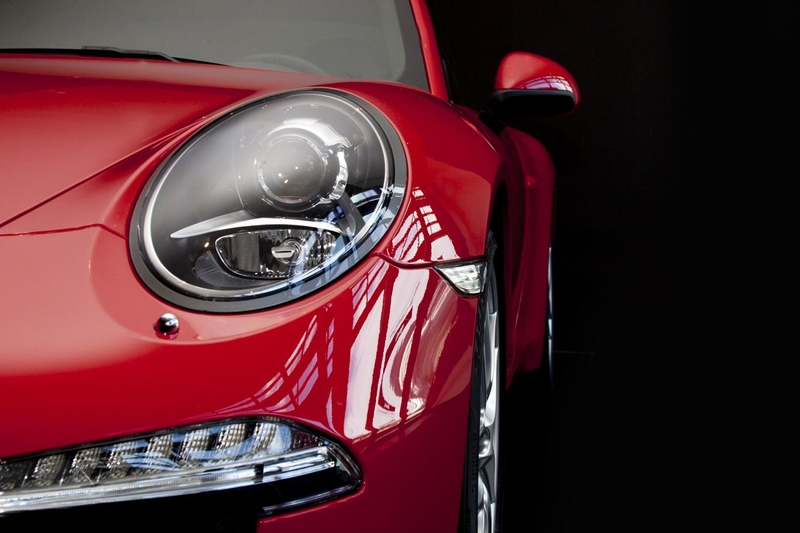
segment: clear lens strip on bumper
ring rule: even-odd
[[[0,461],[0,514],[24,511],[65,508],[84,505],[183,495],[266,484],[327,471],[335,472],[336,484],[322,487],[311,482],[302,494],[293,493],[291,501],[273,501],[266,511],[310,503],[355,490],[361,483],[360,470],[340,446],[292,423],[271,418],[260,418],[199,425],[109,442]]]

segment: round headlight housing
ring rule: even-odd
[[[351,96],[329,90],[306,90],[266,98],[242,107],[213,122],[174,153],[151,177],[138,201],[131,223],[130,253],[137,272],[146,285],[162,298],[182,307],[211,312],[237,312],[267,308],[296,299],[337,278],[373,248],[386,231],[402,201],[407,176],[400,140],[387,120],[372,106]]]

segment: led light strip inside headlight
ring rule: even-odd
[[[121,502],[146,498],[175,496],[273,483],[278,489],[283,480],[305,476],[310,479],[301,493],[278,490],[274,493],[293,494],[293,501],[274,500],[265,511],[317,501],[354,490],[361,483],[360,470],[339,445],[288,422],[270,418],[238,420],[190,427],[127,439],[0,461],[0,514],[21,511],[64,508],[99,503]]]
[[[153,291],[175,304],[204,311],[231,312],[265,308],[295,299],[337,278],[376,244],[388,227],[402,200],[406,178],[402,144],[389,123],[375,108],[340,93],[318,90],[279,95],[245,106],[216,121],[181,148],[153,175],[138,203],[131,227],[131,255],[138,274]]]

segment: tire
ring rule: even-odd
[[[485,287],[479,298],[479,302],[472,370],[469,415],[459,531],[463,533],[498,533],[502,527],[502,475],[500,417],[505,392],[504,375],[505,371],[501,298],[502,293],[498,273],[498,244],[490,231],[487,241],[487,270]]]

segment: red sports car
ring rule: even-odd
[[[574,78],[557,63],[530,53],[512,52],[502,61],[485,107],[477,111],[454,102],[425,0],[48,1],[6,0],[0,3],[0,325],[0,532],[60,529],[298,532],[497,532],[502,512],[501,408],[512,377],[548,366],[549,254],[555,168],[540,142],[507,124],[512,116],[568,114],[579,104]]]

